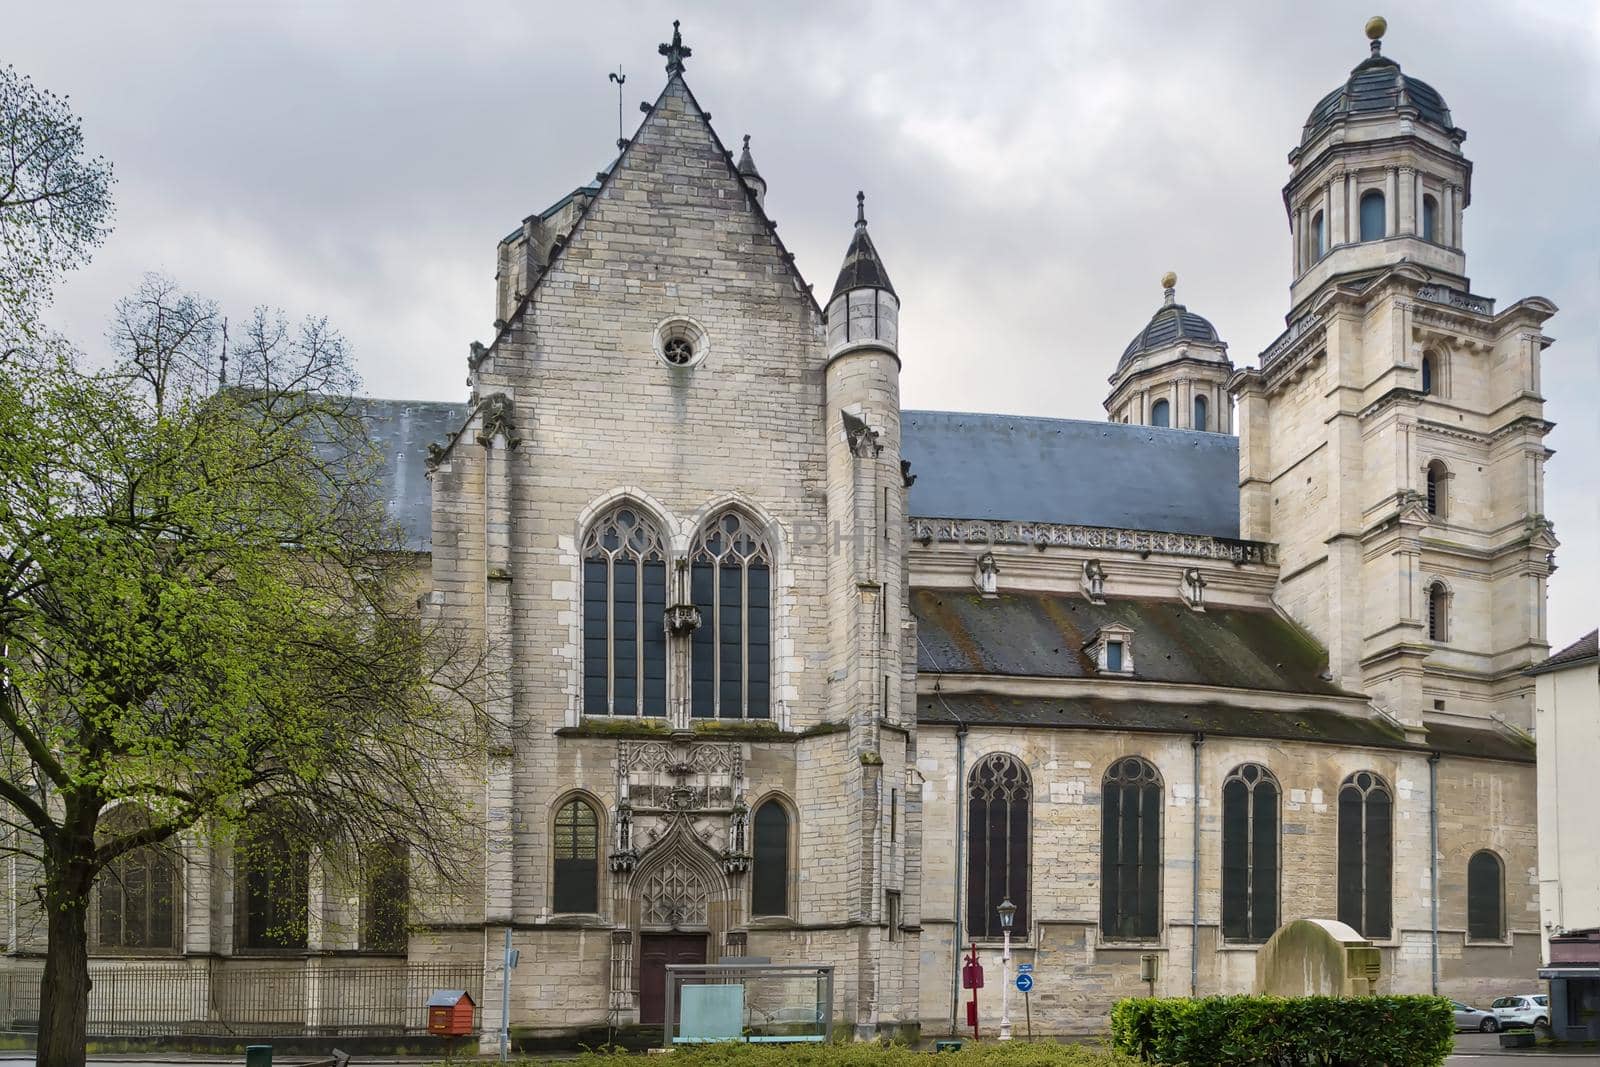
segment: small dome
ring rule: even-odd
[[[1465,137],[1464,132],[1454,127],[1450,112],[1441,95],[1427,83],[1403,73],[1396,62],[1375,51],[1373,55],[1353,69],[1346,83],[1328,94],[1315,106],[1305,122],[1301,143],[1304,147],[1329,128],[1347,119],[1391,114],[1397,116],[1404,110],[1413,111],[1419,120],[1453,137]]]
[[[1119,369],[1143,353],[1163,348],[1183,340],[1220,343],[1220,338],[1212,324],[1202,316],[1188,311],[1184,305],[1175,302],[1175,290],[1176,276],[1169,272],[1162,280],[1167,302],[1156,312],[1147,325],[1127,346],[1118,362]]]

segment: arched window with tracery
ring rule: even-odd
[[[598,913],[599,865],[599,818],[595,807],[582,798],[574,797],[563,804],[557,811],[553,829],[553,908],[557,913]]]
[[[979,938],[1000,938],[1003,933],[997,907],[1008,898],[1016,908],[1012,934],[1026,938],[1030,920],[1029,893],[1031,844],[1031,778],[1022,763],[1009,754],[995,753],[982,758],[970,773],[968,787],[969,819],[967,909],[967,923],[970,935]]]
[[[1483,850],[1472,854],[1467,867],[1467,906],[1468,936],[1469,940],[1499,941],[1505,937],[1504,908],[1504,880],[1503,865],[1499,857],[1493,851]]]
[[[1392,795],[1386,782],[1372,771],[1361,771],[1347,777],[1340,788],[1338,815],[1337,918],[1371,940],[1384,940],[1390,936],[1392,891]]]
[[[636,505],[625,503],[611,509],[592,524],[584,537],[583,557],[584,714],[665,716],[666,710],[666,636],[664,628],[667,567],[666,542],[657,524]]]
[[[743,718],[764,719],[770,717],[772,551],[766,531],[738,510],[726,510],[702,526],[690,551],[692,601],[702,617],[692,639],[691,682],[691,710],[694,717],[734,719]]]
[[[179,949],[180,864],[173,845],[166,843],[127,850],[107,864],[96,879],[91,946],[96,951],[175,951]],[[124,806],[113,809],[101,820],[102,845],[147,827],[149,815],[142,809]]]
[[[1449,638],[1449,592],[1442,582],[1436,581],[1429,586],[1427,606],[1427,626],[1429,639],[1438,642],[1446,642]]]
[[[409,877],[407,848],[403,841],[392,840],[370,849],[365,857],[360,942],[362,949],[373,952],[402,953],[406,951],[408,942]]]
[[[1222,919],[1224,937],[1232,941],[1266,941],[1278,926],[1279,863],[1279,786],[1270,770],[1250,762],[1234,769],[1224,781],[1222,796]]]
[[[1443,518],[1447,512],[1448,471],[1443,462],[1436,459],[1429,462],[1425,470],[1425,482],[1426,504],[1428,513],[1434,517]]]
[[[768,799],[756,809],[753,819],[753,841],[751,901],[751,915],[756,916],[780,916],[789,914],[789,842],[790,822],[788,813],[782,803],[775,799]]]
[[[1161,868],[1162,778],[1153,765],[1139,757],[1127,757],[1114,762],[1104,777],[1102,791],[1101,900],[1102,932],[1108,939],[1143,940],[1159,937]]]
[[[1170,406],[1168,401],[1164,399],[1155,402],[1151,409],[1151,425],[1158,427],[1168,427],[1170,423]]]
[[[242,950],[267,951],[302,951],[306,948],[310,862],[310,846],[294,828],[300,823],[293,812],[285,807],[268,806],[255,809],[248,817],[235,845],[235,903],[237,944]]]
[[[1196,395],[1193,400],[1193,429],[1200,431],[1208,431],[1208,399],[1202,395]]]

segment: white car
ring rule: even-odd
[[[1491,1007],[1501,1030],[1513,1027],[1547,1026],[1549,1021],[1548,997],[1544,995],[1521,995],[1502,997],[1494,1000]]]

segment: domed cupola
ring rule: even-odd
[[[1111,421],[1212,432],[1232,432],[1226,381],[1234,368],[1227,356],[1227,346],[1207,319],[1176,301],[1176,275],[1169,271],[1162,279],[1164,300],[1147,324],[1125,348],[1110,379],[1112,390],[1104,404]]]
[[[1381,36],[1387,24],[1380,18],[1369,24],[1368,31],[1371,42],[1371,56],[1354,68],[1345,84],[1329,93],[1313,108],[1303,128],[1300,150],[1304,149],[1328,131],[1351,123],[1383,119],[1408,119],[1425,124],[1444,134],[1458,144],[1466,138],[1466,131],[1454,126],[1450,112],[1441,95],[1429,84],[1404,73],[1397,62],[1381,53]]]
[[[1377,16],[1365,25],[1371,54],[1351,71],[1345,83],[1323,97],[1312,109],[1288,158],[1294,171],[1284,193],[1293,246],[1292,320],[1302,313],[1310,299],[1331,281],[1354,284],[1403,263],[1452,287],[1466,287],[1461,237],[1463,211],[1470,199],[1471,164],[1460,151],[1467,132],[1457,126],[1441,94],[1429,84],[1402,71],[1399,64],[1381,52],[1387,21]]]

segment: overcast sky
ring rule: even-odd
[[[1160,303],[1160,274],[1179,273],[1179,299],[1212,321],[1244,366],[1284,328],[1291,254],[1280,190],[1307,111],[1366,55],[1368,4],[942,3],[306,3],[278,3],[8,4],[0,57],[73,102],[92,148],[116,163],[117,231],[92,263],[59,292],[55,321],[86,349],[101,347],[108,308],[148,269],[161,269],[241,315],[257,303],[328,315],[353,343],[368,392],[385,397],[462,400],[468,341],[491,337],[495,243],[522,220],[588,180],[615,155],[617,95],[606,74],[622,66],[628,133],[665,79],[656,46],[682,18],[689,82],[727,144],[750,132],[772,214],[806,278],[826,291],[849,239],[855,189],[866,188],[874,238],[901,295],[905,405],[1097,419],[1117,355]],[[1542,294],[1560,306],[1543,370],[1547,416],[1556,422],[1546,504],[1563,543],[1552,587],[1550,638],[1559,647],[1596,625],[1600,369],[1600,4],[1458,2],[1391,5],[1385,52],[1443,93],[1476,167],[1464,232],[1473,291],[1501,301]]]

